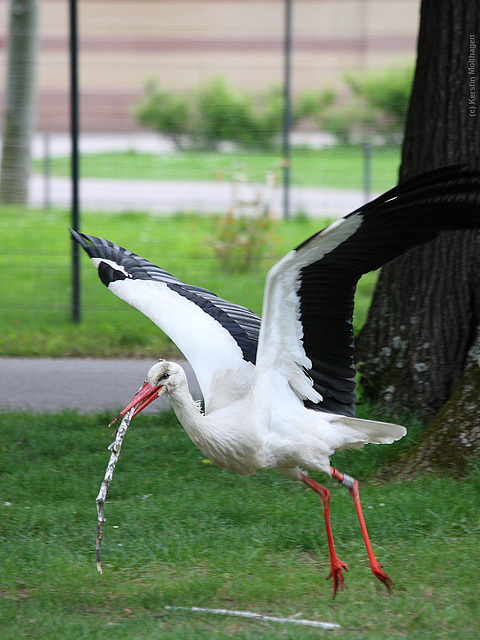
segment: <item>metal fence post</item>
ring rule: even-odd
[[[78,144],[79,125],[78,112],[78,39],[77,16],[77,0],[70,0],[70,79],[71,83],[70,94],[71,122],[71,184],[72,188],[71,219],[72,228],[78,231],[80,226],[79,199],[79,167]],[[72,318],[74,322],[79,323],[81,319],[80,298],[80,274],[79,247],[77,243],[72,240]]]
[[[291,34],[292,12],[292,0],[285,0],[285,25],[284,48],[284,113],[283,136],[283,214],[285,219],[290,218],[290,132],[292,119],[291,106]]]
[[[364,196],[365,202],[369,202],[371,195],[371,158],[372,154],[371,145],[367,143],[363,146],[364,166]]]

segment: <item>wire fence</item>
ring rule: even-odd
[[[145,234],[162,236],[162,222],[166,216],[244,216],[282,218],[284,214],[282,183],[286,163],[281,131],[284,112],[285,6],[284,0],[234,2],[217,0],[139,2],[98,0],[79,4],[80,150],[80,208],[84,226],[88,222],[95,232],[121,242],[126,222],[142,248]],[[325,219],[345,214],[396,183],[400,158],[400,146],[416,39],[418,0],[365,0],[359,1],[297,0],[292,3],[292,126],[290,159],[290,214],[293,219]],[[5,208],[0,216],[2,286],[0,296],[4,326],[14,327],[23,322],[42,324],[44,316],[66,318],[70,304],[69,242],[65,234],[71,204],[69,120],[68,3],[43,0],[38,25],[36,130],[32,145],[32,169],[26,207]],[[194,282],[215,270],[215,257],[199,257],[191,250],[192,268],[186,270]],[[8,2],[1,0],[0,63],[8,57]],[[258,289],[270,259],[260,259]],[[170,239],[165,246],[175,264],[175,241]],[[0,91],[5,114],[6,78],[1,78]],[[93,276],[83,275],[88,292]],[[156,218],[154,226],[147,225],[145,215]],[[92,311],[101,309],[103,303],[92,304]],[[392,96],[391,87],[404,89]],[[108,302],[105,314],[112,313]]]

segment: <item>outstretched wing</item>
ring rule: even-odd
[[[175,343],[192,365],[203,393],[207,409],[211,411],[213,399],[217,408],[243,395],[251,383],[254,367],[260,324],[260,319],[250,310],[222,299],[206,289],[185,284],[156,265],[110,241],[70,230],[72,236],[85,250],[98,270],[102,282],[116,295],[142,312],[164,331]]]
[[[257,358],[257,376],[272,367],[283,372],[293,389],[312,408],[347,415],[355,415],[355,384],[354,341],[352,319],[356,284],[361,275],[378,268],[412,247],[432,239],[442,230],[480,227],[480,174],[465,172],[456,166],[426,173],[405,182],[311,237],[289,253],[272,268],[267,277]]]

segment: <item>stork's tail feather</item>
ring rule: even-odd
[[[333,424],[338,423],[346,426],[360,433],[365,437],[359,441],[359,444],[373,443],[376,444],[391,444],[405,436],[407,432],[406,428],[400,425],[351,417],[343,416],[332,421]]]

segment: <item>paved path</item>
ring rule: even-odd
[[[80,202],[82,210],[98,210],[115,212],[128,211],[146,211],[162,215],[188,211],[211,213],[227,213],[234,201],[252,202],[261,194],[263,202],[268,202],[270,211],[279,216],[283,214],[283,191],[281,186],[269,187],[264,185],[232,184],[225,182],[202,182],[100,179],[85,178],[80,181]],[[292,186],[290,192],[290,209],[292,214],[300,213],[313,217],[342,216],[365,204],[364,191]],[[81,135],[79,146],[81,153],[95,153],[109,151],[130,151],[162,154],[174,152],[172,143],[162,137],[149,134],[109,135]],[[31,178],[29,203],[34,207],[43,207],[45,203],[67,209],[71,203],[71,186],[69,178],[51,176],[47,181],[43,175],[36,175]],[[68,136],[53,135],[48,138],[48,154],[52,157],[70,155],[70,140]],[[40,159],[46,155],[46,137],[36,136],[32,148],[33,156]]]
[[[172,181],[97,179],[85,178],[80,181],[80,204],[82,210],[115,212],[144,211],[161,215],[169,215],[180,212],[227,213],[234,202],[254,203],[260,194],[263,202],[268,202],[268,208],[274,215],[281,217],[283,209],[283,194],[280,186],[271,189],[252,185],[232,185],[228,183]],[[310,217],[340,217],[356,209],[365,203],[364,193],[357,191],[346,191],[324,188],[292,187],[290,191],[290,210],[292,214],[301,213]],[[42,176],[34,175],[30,182],[29,205],[35,208],[42,208],[47,201],[50,205],[69,209],[71,202],[71,184],[69,178],[51,177],[47,184]],[[248,206],[241,210],[248,213]]]
[[[114,417],[115,413],[128,403],[141,385],[150,366],[154,364],[154,360],[115,360],[20,358],[0,358],[0,410],[32,410],[36,412],[60,412],[66,409],[76,410],[80,413],[109,412]],[[185,361],[179,361],[186,370],[191,392],[195,399],[201,399],[201,393],[190,365]],[[145,412],[156,412],[170,407],[167,398],[160,398],[145,409]]]

